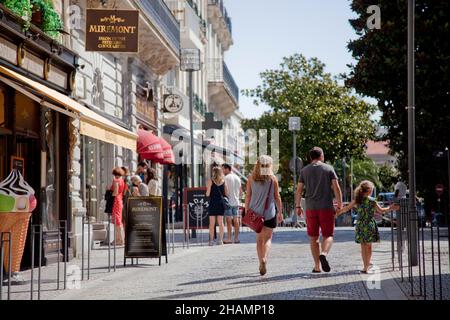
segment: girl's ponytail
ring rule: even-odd
[[[357,188],[355,190],[355,203],[358,204],[362,204],[364,200],[364,196],[369,190],[374,189],[374,184],[371,182],[366,180],[366,181],[361,182]]]

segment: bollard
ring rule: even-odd
[[[391,251],[392,269],[394,272],[395,268],[395,253],[394,236],[394,231],[393,220],[394,222],[393,216],[393,212],[395,211],[391,211],[390,213],[391,237]],[[296,214],[295,211],[294,214]]]
[[[111,272],[111,262],[110,258],[111,254],[110,252],[111,248],[110,233],[111,220],[111,216],[108,216],[108,238],[107,236],[108,242],[108,272]]]
[[[431,223],[431,246],[432,264],[432,275],[433,293],[433,300],[436,300],[436,294],[435,289],[436,291],[435,284],[435,271],[434,252],[434,236],[433,223]]]
[[[42,256],[43,233],[43,228],[42,224],[38,225],[32,225],[31,235],[32,243],[32,248],[31,252],[32,260],[31,277],[30,300],[34,300],[34,278],[35,258],[34,260],[35,254],[35,238],[36,234],[39,234],[39,239],[38,237],[39,242],[38,267],[38,300],[40,300],[41,284],[41,278]],[[36,231],[36,229],[39,229],[39,232]]]
[[[92,243],[91,242],[91,233],[90,222],[88,218],[88,271],[87,269],[88,274],[87,279],[90,280],[90,263],[91,247]]]
[[[67,286],[67,270],[68,250],[68,235],[67,224],[67,220],[64,220],[59,222],[59,231],[60,233],[62,228],[64,231],[62,234],[64,238],[64,244],[63,248],[64,252],[63,256],[64,262],[64,290],[66,290]]]
[[[39,257],[38,268],[38,300],[42,299],[41,298],[41,279],[42,261],[42,254],[43,236],[43,227],[42,225],[38,225],[39,227],[39,252],[38,259]]]
[[[62,237],[61,231],[59,228],[57,233],[58,235],[58,243],[57,248],[58,252],[57,257],[57,290],[60,290],[60,266],[61,248],[61,235]]]
[[[439,282],[439,286],[440,300],[442,300],[442,281],[441,262],[441,258],[440,239],[440,223],[438,223],[437,230],[437,235],[438,253],[438,264]]]
[[[84,256],[85,240],[84,242],[85,236],[85,216],[83,216],[82,219],[82,247],[81,251],[82,253],[81,258],[82,262],[81,273],[81,280],[84,281]]]
[[[34,281],[34,269],[35,265],[34,261],[35,245],[35,238],[34,225],[31,224],[31,229],[30,227],[31,233],[31,272],[30,291],[30,300],[33,300],[34,286],[33,287]]]
[[[420,226],[417,230],[417,239],[418,257],[419,277],[419,296],[422,296],[422,277],[421,262],[420,258],[421,256],[420,239]],[[422,223],[421,224],[422,226]]]
[[[10,300],[11,290],[11,278],[12,260],[12,236],[11,232],[3,232],[1,233],[0,234],[0,300],[3,300],[3,295],[2,291],[3,285],[4,278],[3,280],[4,264],[4,246],[7,241],[8,245],[8,283],[7,300]],[[6,236],[7,234],[8,238],[6,241],[4,238],[5,234]]]
[[[114,272],[116,272],[116,242],[117,238],[116,233],[117,232],[116,228],[117,220],[115,216],[113,221],[114,227],[114,250],[113,248],[114,254]]]
[[[421,233],[422,245],[422,262],[423,266],[424,282],[423,293],[424,291],[424,300],[427,300],[427,289],[426,284],[427,286],[426,279],[426,266],[425,261],[426,263],[425,256],[425,248],[424,229],[426,224],[425,222],[425,225],[422,225]]]

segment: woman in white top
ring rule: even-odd
[[[159,187],[158,181],[156,175],[156,170],[152,168],[151,168],[147,170],[147,183],[149,190],[149,195],[157,197],[157,196],[161,196],[161,191]]]

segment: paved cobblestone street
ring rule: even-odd
[[[268,264],[268,274],[264,277],[259,276],[254,233],[244,232],[241,236],[241,244],[208,247],[197,244],[195,238],[189,249],[183,249],[180,242],[176,243],[175,254],[169,255],[169,265],[164,262],[160,268],[157,260],[140,260],[140,265],[123,268],[123,256],[119,250],[116,258],[118,263],[116,272],[107,272],[108,259],[107,250],[94,250],[91,257],[91,276],[89,280],[82,281],[79,289],[56,290],[56,265],[42,268],[42,286],[41,299],[82,300],[107,299],[199,299],[214,300],[218,299],[279,300],[313,300],[328,299],[351,300],[388,299],[408,299],[408,282],[402,283],[392,278],[400,278],[397,272],[392,273],[391,254],[390,229],[381,230],[382,242],[374,246],[374,265],[380,268],[381,273],[377,275],[361,275],[358,271],[361,266],[359,246],[353,242],[354,232],[352,228],[338,228],[336,232],[336,240],[329,258],[332,269],[330,274],[311,275],[313,264],[310,256],[308,240],[305,229],[279,228],[275,234],[272,252]],[[12,286],[12,299],[30,299],[29,281],[25,286]],[[81,263],[78,258],[68,263],[69,270],[77,270]],[[444,283],[448,288],[448,267],[443,267]],[[63,286],[63,265],[61,263],[61,289]],[[37,269],[34,270],[35,281],[37,281]],[[380,285],[370,280],[381,280]],[[29,279],[30,273],[26,272],[24,276]],[[448,247],[442,250],[448,253]],[[37,299],[37,291],[33,298]],[[76,279],[75,275],[68,278]]]

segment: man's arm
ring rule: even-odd
[[[301,207],[301,203],[303,191],[304,184],[301,182],[300,182],[297,187],[297,191],[295,195],[295,199],[296,209],[297,215],[302,216],[303,216],[304,212],[303,213],[303,208]]]
[[[342,192],[338,182],[337,179],[333,179],[332,182],[332,186],[336,200],[337,200],[337,210],[341,210],[342,208]]]

